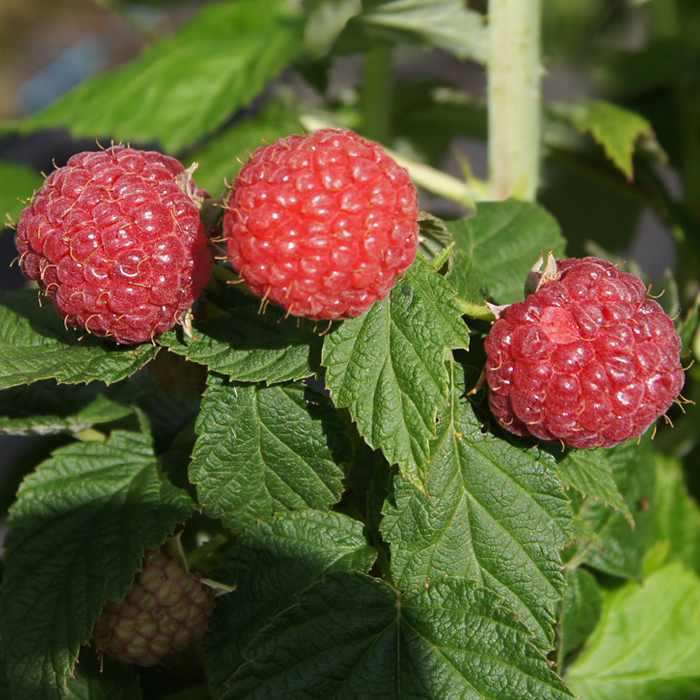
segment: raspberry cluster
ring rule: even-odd
[[[641,434],[672,405],[683,387],[684,375],[680,360],[681,341],[672,321],[656,301],[647,298],[646,285],[638,278],[596,257],[560,261],[553,277],[522,302],[510,305],[493,326],[485,344],[488,357],[486,370],[491,410],[501,426],[514,434],[561,442],[573,448],[610,447]]]
[[[146,341],[171,328],[192,305],[210,278],[212,260],[196,201],[207,194],[197,190],[181,163],[160,153],[141,151],[121,146],[114,146],[103,151],[79,153],[70,158],[67,165],[51,173],[19,220],[15,239],[24,276],[37,282],[66,323],[127,345]]]
[[[377,145],[347,130],[323,129],[306,136],[293,135],[258,149],[235,178],[223,223],[224,233],[233,265],[250,289],[261,297],[285,308],[290,314],[317,320],[335,320],[361,315],[376,301],[388,296],[397,279],[414,261],[418,240],[418,209],[417,193],[406,172]]]
[[[181,563],[161,549],[147,551],[143,559],[143,567],[122,602],[111,601],[106,604],[93,630],[92,638],[98,650],[123,663],[153,666],[169,655],[184,651],[202,639],[206,633],[208,620],[214,609],[214,592],[186,570]]]

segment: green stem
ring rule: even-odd
[[[669,38],[673,38],[677,36],[679,32],[679,16],[677,0],[654,0],[648,3],[649,21],[649,29],[652,39]]]
[[[371,48],[365,53],[364,60],[362,102],[362,127],[363,135],[372,140],[385,144],[391,143],[391,125],[392,115],[391,111],[392,95],[392,66],[391,45],[379,44]]]
[[[464,314],[476,319],[492,322],[497,321],[496,317],[493,313],[487,306],[470,302],[457,298],[456,300]]]
[[[540,30],[541,0],[489,0],[490,49],[488,64],[488,111],[489,139],[488,143],[491,197],[498,200],[510,197],[530,201],[535,199],[538,183],[540,156],[540,93],[541,89]]]

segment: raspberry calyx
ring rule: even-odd
[[[643,434],[654,421],[666,412],[679,395],[684,383],[684,373],[680,360],[681,341],[672,321],[657,302],[647,298],[647,289],[639,278],[595,257],[565,259],[556,264],[556,270],[522,302],[515,303],[501,311],[485,342],[487,357],[486,373],[490,408],[500,425],[514,434],[561,442],[575,448],[610,447]]]
[[[187,170],[175,159],[153,151],[142,151],[122,146],[113,146],[103,151],[79,153],[71,157],[66,165],[52,172],[21,215],[15,237],[22,273],[37,283],[67,324],[126,345],[151,340],[184,319],[211,276],[212,257],[199,213],[200,202],[209,195],[197,188],[192,179],[192,168]]]
[[[417,193],[405,169],[401,167],[377,144],[366,140],[349,130],[324,128],[305,136],[293,135],[257,149],[234,180],[223,222],[223,229],[233,266],[250,289],[257,295],[286,309],[290,314],[315,320],[337,320],[362,315],[376,301],[386,298],[398,278],[413,263],[418,243],[418,209]]]

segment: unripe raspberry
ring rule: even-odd
[[[560,261],[553,277],[522,302],[510,305],[494,324],[485,344],[488,359],[486,368],[490,408],[501,426],[518,435],[531,435],[544,440],[561,442],[573,448],[610,447],[641,434],[672,405],[683,387],[684,375],[680,360],[681,341],[672,321],[657,302],[647,298],[647,289],[639,278],[596,257]]]
[[[20,256],[20,266],[26,277],[37,282],[67,324],[128,344],[146,341],[171,328],[192,305],[211,276],[212,255],[209,251],[197,204],[206,193],[197,190],[188,171],[176,160],[156,152],[146,152],[114,145],[105,151],[80,153],[71,157],[66,166],[51,173],[19,220],[15,239]]]
[[[316,320],[334,320],[358,316],[389,294],[397,279],[414,261],[418,240],[418,204],[416,191],[407,173],[377,145],[347,130],[323,129],[306,136],[292,135],[256,151],[234,180],[223,227],[233,265],[251,290],[261,297],[285,308],[291,314]]]
[[[155,665],[169,655],[184,651],[203,639],[207,630],[207,622],[212,613],[214,604],[214,591],[200,582],[196,576],[188,572],[178,560],[168,555],[163,549],[147,551],[143,559],[143,567],[122,602],[111,601],[106,604],[93,630],[92,638],[98,650],[121,662],[149,666]]]

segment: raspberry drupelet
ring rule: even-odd
[[[508,306],[493,326],[485,344],[488,359],[486,369],[490,407],[499,424],[512,433],[563,443],[574,448],[610,447],[643,434],[654,421],[666,412],[679,395],[684,383],[684,373],[680,359],[681,341],[672,321],[657,302],[647,298],[647,289],[639,278],[597,257],[559,261],[555,274],[522,302]]]

